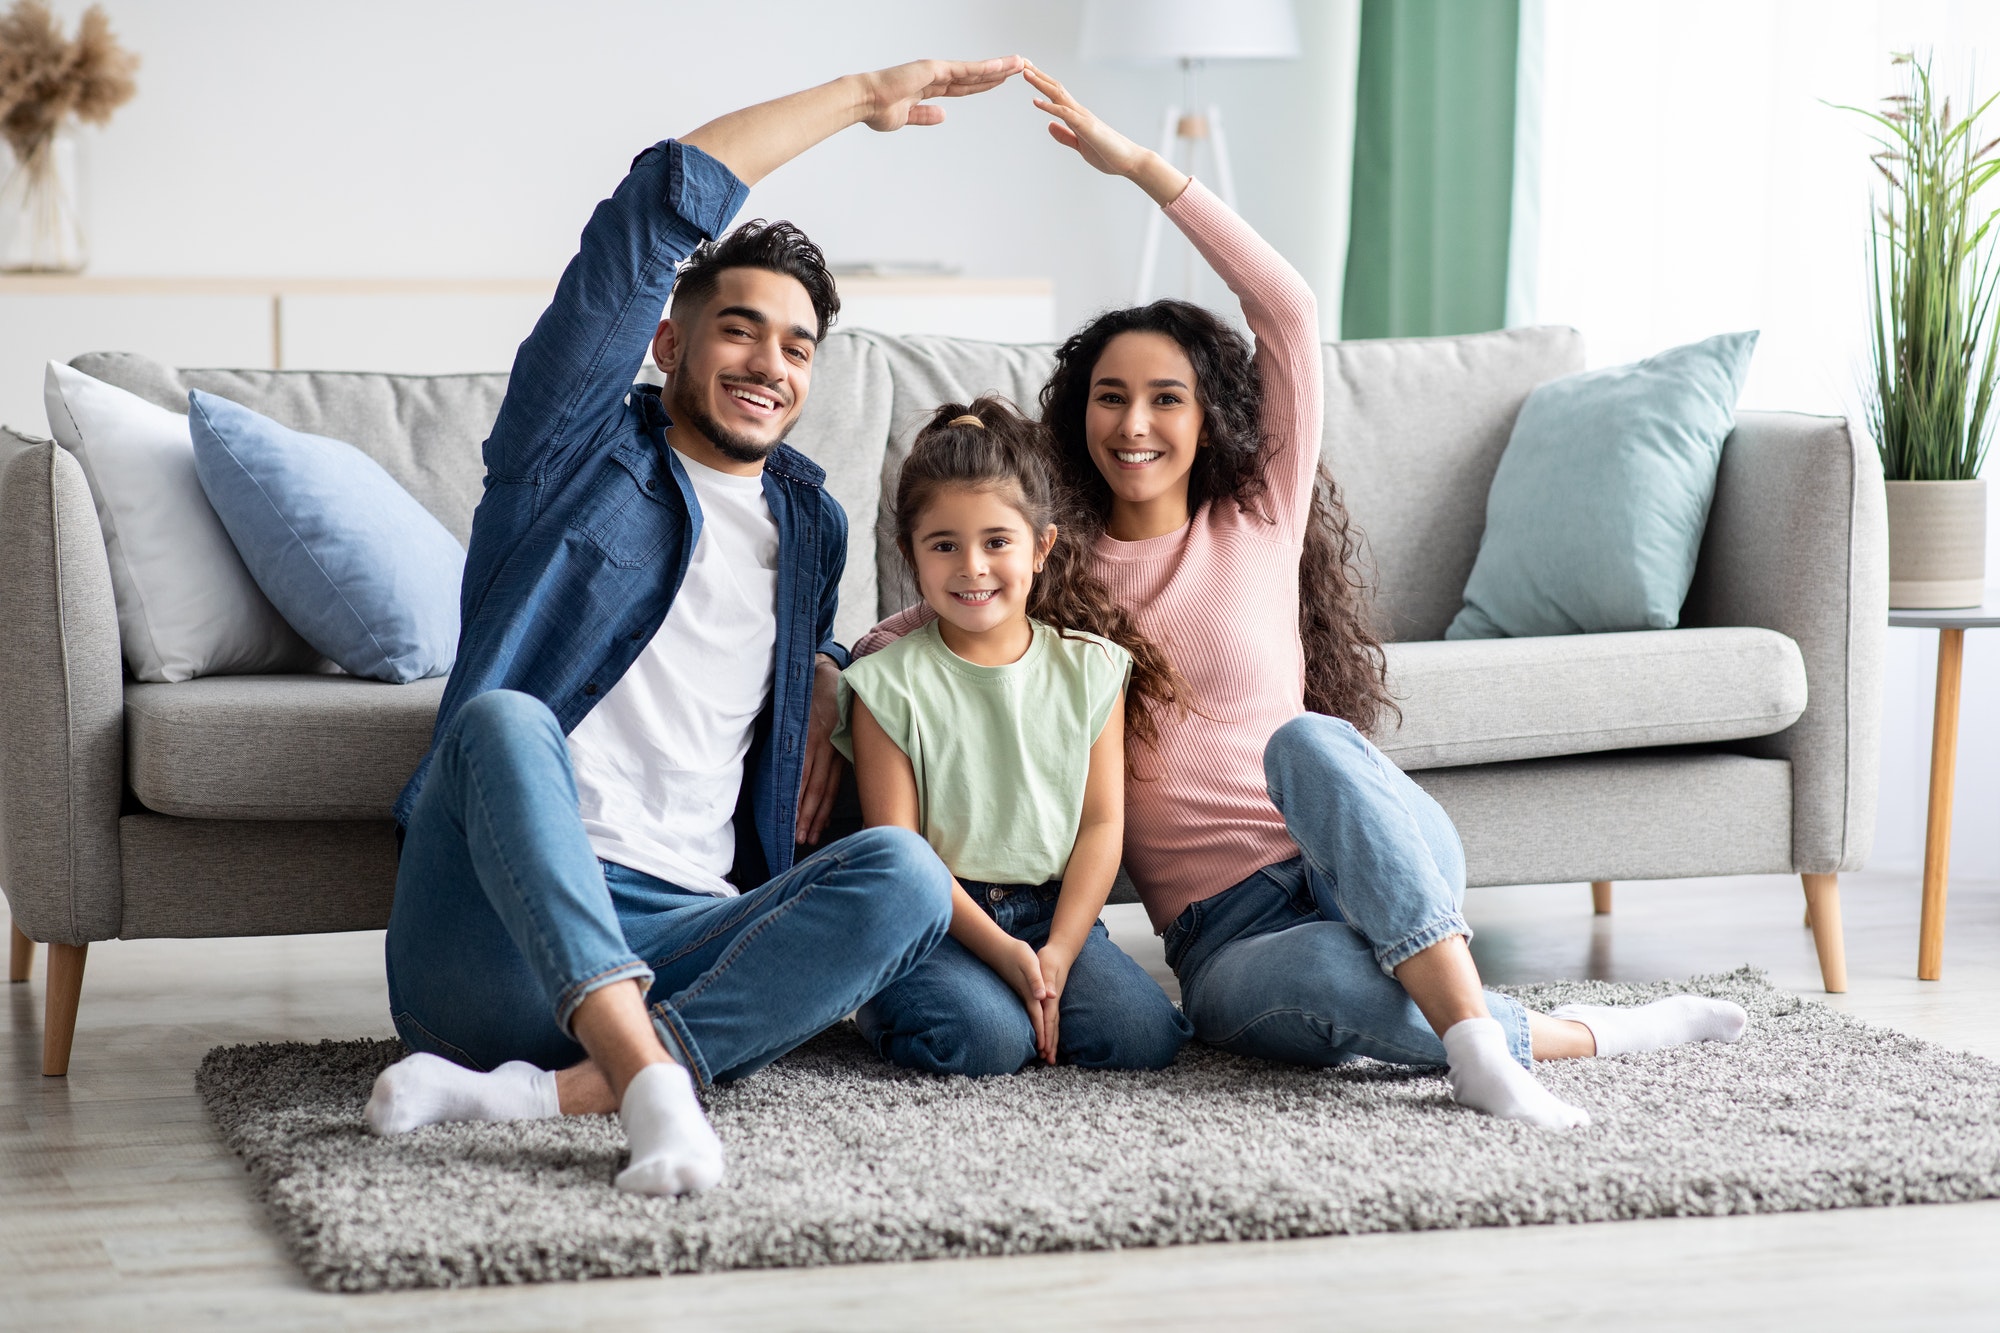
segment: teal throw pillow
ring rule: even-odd
[[[453,664],[460,627],[459,598],[465,553],[448,530],[371,458],[347,443],[290,429],[232,401],[194,389],[188,397],[196,469],[203,490],[260,589],[300,637],[351,675],[398,683],[444,674]]]
[[[1489,489],[1484,532],[1461,610],[1446,631],[1448,640],[1674,628],[1690,585],[1713,496],[1719,461],[1758,334],[1751,331],[1720,335],[1631,364],[1575,374],[1542,385],[1528,395]]]

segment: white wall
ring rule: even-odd
[[[1077,6],[1067,0],[948,3],[894,0],[729,4],[652,0],[577,0],[562,4],[452,0],[353,0],[334,6],[258,0],[107,0],[115,31],[143,57],[139,95],[103,131],[85,131],[83,175],[96,274],[542,276],[559,272],[589,211],[641,147],[730,109],[847,72],[920,56],[1026,53],[1066,79],[1108,119],[1150,139],[1160,107],[1179,93],[1176,72],[1086,67],[1076,58]],[[751,197],[748,213],[794,218],[836,259],[925,259],[960,265],[969,275],[1052,277],[1063,328],[1127,297],[1145,202],[1129,185],[1093,174],[1047,139],[1022,83],[950,105],[947,125],[883,137],[857,127],[777,173]],[[1350,141],[1353,0],[1302,4],[1308,58],[1211,72],[1206,88],[1229,107],[1244,209],[1336,304],[1345,236],[1345,170],[1335,191],[1322,164]],[[72,21],[82,0],[55,6]]]
[[[1612,6],[1589,0],[1547,0],[1537,319],[1582,329],[1593,365],[1616,364],[1729,329],[1763,330],[1740,406],[1860,416],[1860,387],[1867,374],[1867,213],[1872,174],[1865,122],[1824,103],[1871,106],[1898,85],[1887,56],[1896,49],[1934,49],[1936,73],[1960,110],[1971,72],[1987,94],[2000,90],[2000,5],[1933,0],[1639,0]],[[1913,873],[1922,862],[1936,633],[1891,629],[1885,697],[1881,795],[1874,865]],[[2000,746],[2000,632],[1968,633],[1953,860],[1955,875],[2000,876]],[[1989,578],[2000,584],[2000,486],[1994,486],[1989,524]]]

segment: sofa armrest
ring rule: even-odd
[[[1809,704],[1798,722],[1780,733],[1740,743],[1747,753],[1790,760],[1793,772],[1793,860],[1801,874],[1859,870],[1872,848],[1877,794],[1887,603],[1886,511],[1881,467],[1874,448],[1839,419],[1784,413],[1742,413],[1722,453],[1715,497],[1682,624],[1705,626],[1762,626],[1782,632],[1797,642],[1806,666]]]
[[[34,441],[9,431],[0,437],[0,608],[0,773],[0,877],[18,927],[36,941],[79,945],[119,935],[123,913],[119,824],[123,787],[123,672],[116,612],[101,531],[80,464],[51,441]]]

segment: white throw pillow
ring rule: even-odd
[[[142,681],[179,682],[203,675],[311,671],[321,663],[319,655],[296,634],[260,590],[199,485],[188,419],[52,360],[45,374],[45,406],[55,440],[79,459],[91,491],[107,550],[124,658],[133,676]]]

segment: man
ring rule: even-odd
[[[725,116],[641,154],[613,196],[598,206],[549,307],[521,348],[484,456],[488,473],[466,560],[461,644],[428,753],[395,806],[404,839],[386,951],[393,1021],[416,1055],[384,1072],[369,1106],[369,1123],[385,1134],[445,1120],[619,1111],[632,1148],[619,1188],[674,1195],[718,1182],[723,1152],[696,1099],[694,1084],[751,1073],[856,1007],[906,972],[946,934],[951,878],[920,838],[897,829],[867,830],[793,865],[794,842],[817,842],[834,795],[833,680],[846,656],[830,635],[848,528],[817,467],[781,442],[807,400],[815,351],[839,303],[817,248],[788,223],[752,223],[717,241],[753,183],[817,142],[858,121],[882,132],[944,119],[924,98],[984,92],[1022,68],[1016,57],[973,63],[924,61],[848,78]],[[631,373],[649,340],[666,389],[632,388]]]

